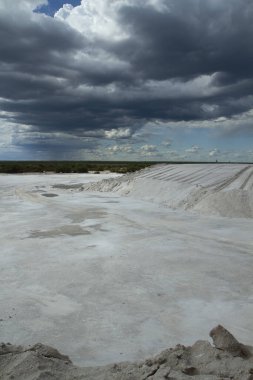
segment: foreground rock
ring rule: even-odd
[[[27,348],[20,346],[14,346],[10,344],[2,344],[0,347],[0,380],[48,380],[52,379],[59,380],[83,380],[87,379],[98,380],[165,380],[185,380],[189,379],[204,380],[253,380],[253,347],[245,346],[237,341],[228,331],[221,326],[218,326],[209,333],[213,339],[215,347],[206,341],[197,341],[192,347],[187,347],[180,345],[164,351],[155,357],[139,363],[122,363],[110,365],[104,367],[82,368],[75,367],[67,356],[63,355],[53,348],[40,344]]]

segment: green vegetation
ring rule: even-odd
[[[136,171],[152,165],[155,162],[112,162],[77,161],[0,161],[0,173],[14,174],[31,173],[41,173],[45,172],[62,173],[87,173],[91,171],[97,173],[99,173],[106,170],[111,172],[124,173],[134,172]]]
[[[210,164],[219,163],[214,161],[210,162],[182,161],[163,161],[159,162],[155,161],[135,161],[137,162],[129,161],[0,161],[0,173],[12,174],[33,173],[46,173],[50,172],[55,173],[86,173],[90,172],[99,173],[103,171],[109,171],[123,174],[137,171],[155,164],[160,164],[164,163],[171,164]],[[230,162],[218,162],[223,164],[227,164]],[[249,162],[240,162],[240,164],[246,164]]]

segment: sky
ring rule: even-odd
[[[136,160],[159,161],[253,161],[253,0],[71,0],[67,2],[60,0],[0,0],[0,160]]]

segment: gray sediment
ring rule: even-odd
[[[45,345],[39,344],[26,348],[9,344],[0,344],[0,380],[48,380],[52,379],[59,380],[153,380],[185,380],[189,379],[202,380],[253,380],[253,347],[246,346],[236,340],[231,333],[221,326],[218,326],[211,330],[210,335],[213,340],[213,346],[207,341],[198,341],[191,346],[187,347],[179,344],[176,347],[167,349],[156,356],[141,362],[128,362],[113,364],[101,367],[91,367],[81,368],[74,366],[70,359],[53,348]]]

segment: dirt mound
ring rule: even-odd
[[[202,380],[226,380],[230,379],[237,380],[253,380],[253,347],[245,346],[237,341],[232,334],[221,326],[218,326],[209,333],[213,340],[214,347],[207,341],[197,341],[193,346],[187,347],[178,344],[175,348],[168,349],[153,358],[137,363],[122,363],[110,365],[104,367],[82,368],[75,367],[67,356],[63,355],[53,348],[39,344],[29,348],[24,348],[20,346],[7,345],[3,344],[0,347],[0,380],[48,380],[52,379],[59,380],[160,380],[185,380],[189,379]]]

